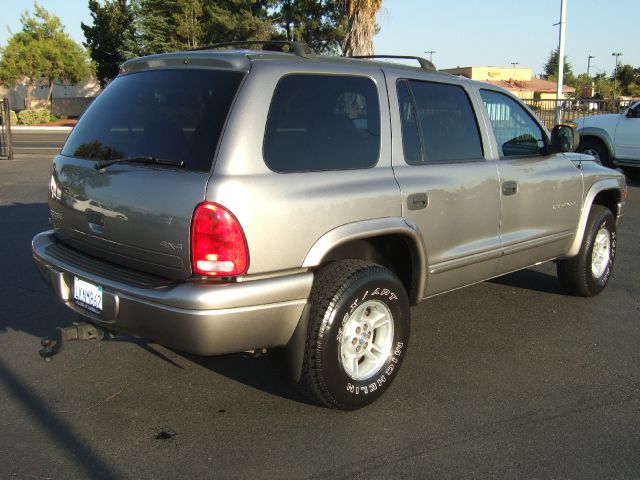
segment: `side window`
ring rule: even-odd
[[[547,154],[543,131],[520,104],[508,96],[497,92],[486,90],[481,90],[481,95],[486,107],[496,139],[501,157],[524,156],[534,156]]]
[[[409,80],[403,80],[398,83],[398,91],[402,129],[404,155],[407,163],[417,165],[429,163],[482,160],[483,156],[481,140],[475,116],[469,98],[462,87],[455,85]]]
[[[401,121],[403,149],[405,161],[410,164],[423,164],[422,148],[416,112],[415,107],[410,94],[408,84],[406,80],[400,80],[397,85]]]
[[[296,74],[283,77],[277,85],[270,108],[263,148],[264,159],[269,168],[279,173],[338,170],[369,168],[377,164],[380,148],[380,115],[377,88],[371,79],[363,77]]]

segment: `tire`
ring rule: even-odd
[[[410,314],[408,298],[404,287],[397,277],[385,267],[356,260],[345,260],[332,263],[317,272],[310,298],[311,308],[301,378],[298,386],[314,403],[331,408],[346,410],[354,410],[370,404],[379,398],[389,387],[396,376],[406,354],[410,330]]]
[[[576,257],[558,261],[557,270],[559,281],[566,291],[574,295],[588,297],[597,295],[604,289],[610,278],[616,254],[617,241],[615,221],[612,212],[608,209],[599,205],[593,205],[589,215],[580,251]]]
[[[605,144],[600,140],[596,138],[585,138],[581,144],[578,150],[582,153],[594,156],[597,162],[604,166],[610,167],[612,166],[608,150]]]

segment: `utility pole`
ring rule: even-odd
[[[614,88],[613,97],[615,101],[615,99],[617,95],[617,79],[618,61],[618,57],[624,55],[620,52],[615,52],[611,54],[613,55],[611,56],[615,56],[615,60],[614,79]]]
[[[586,72],[588,84],[581,85],[582,92],[581,90],[581,96],[584,97],[591,97],[593,94],[593,82],[590,76],[590,65],[591,59],[595,58],[595,56],[591,55],[588,56],[587,73]]]
[[[515,67],[516,69],[516,66],[520,64],[519,62],[510,62],[514,69]]]
[[[563,96],[562,87],[563,89],[564,65],[565,37],[566,19],[566,0],[561,0],[561,10],[559,28],[558,64],[557,94],[556,119],[556,124],[561,123],[562,112],[561,109],[561,99]]]
[[[429,54],[429,61],[432,62],[432,55],[437,52],[432,50],[430,51],[426,51],[423,53]]]

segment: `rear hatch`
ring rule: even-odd
[[[248,69],[247,57],[236,55],[193,53],[147,57],[124,64],[123,72],[97,98],[79,121],[53,165],[49,198],[50,214],[56,236],[62,241],[81,251],[124,266],[174,279],[185,279],[192,275],[190,260],[190,227],[194,209],[203,200],[218,141],[238,88]]]

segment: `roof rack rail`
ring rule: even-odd
[[[352,56],[349,58],[358,58],[365,59],[369,58],[374,59],[404,59],[415,60],[419,63],[421,68],[425,70],[432,71],[437,71],[435,65],[430,61],[422,57],[415,56],[395,55],[359,55],[357,56]]]
[[[249,41],[233,41],[213,44],[191,49],[191,51],[208,50],[213,50],[228,47],[235,46],[266,45],[271,45],[283,47],[288,46],[291,52],[297,56],[304,57],[306,58],[314,53],[312,49],[306,44],[301,42],[277,40],[253,40]]]

